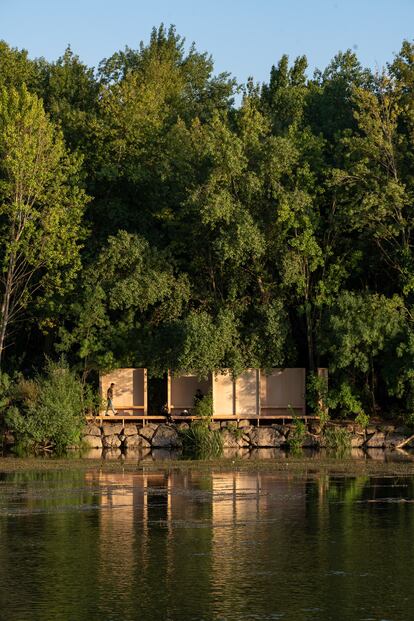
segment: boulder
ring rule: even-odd
[[[280,433],[286,437],[289,432],[290,428],[286,425],[280,424],[272,424],[271,427],[275,429]]]
[[[311,433],[317,435],[321,434],[322,430],[322,428],[320,424],[316,422],[311,422],[309,429]]]
[[[115,435],[107,435],[103,436],[102,441],[103,447],[106,448],[120,448],[122,443],[120,438],[118,437],[120,436],[113,434]]]
[[[372,434],[371,434],[365,442],[364,445],[367,448],[383,448],[385,445],[386,436],[384,432],[378,431],[376,431]]]
[[[101,434],[101,429],[97,424],[93,423],[89,423],[84,429],[83,432],[84,435],[99,436],[100,438]]]
[[[364,427],[362,425],[355,423],[353,425],[353,433],[360,435],[364,435],[365,436],[366,431]]]
[[[102,449],[102,440],[101,436],[91,435],[86,435],[82,437],[82,442],[86,447],[91,448],[97,448]]]
[[[154,434],[152,438],[151,443],[153,447],[162,448],[176,448],[182,445],[181,444],[177,430],[173,427],[164,424],[160,424]]]
[[[249,420],[245,419],[243,419],[238,422],[238,427],[241,428],[249,428],[251,426]]]
[[[395,430],[395,426],[390,424],[382,424],[378,426],[378,430],[381,431],[386,434],[391,433],[393,433]]]
[[[158,427],[159,426],[153,423],[149,423],[144,426],[143,427],[138,429],[139,435],[146,439],[150,442],[154,434]]]
[[[102,435],[105,436],[111,436],[119,434],[121,434],[123,430],[123,424],[121,423],[107,423],[102,425]]]
[[[139,435],[130,435],[125,438],[124,444],[125,448],[149,448],[151,445],[149,441],[145,438]]]
[[[351,448],[359,448],[363,446],[365,441],[365,438],[363,434],[353,433],[351,436],[350,440],[351,444]]]
[[[251,430],[249,434],[250,444],[255,447],[266,447],[277,448],[283,445],[286,441],[285,436],[281,434],[278,430],[271,427],[256,427]]]
[[[226,429],[225,429],[221,432],[221,436],[223,444],[223,448],[225,449],[229,449],[238,448],[239,446],[239,441],[235,435],[230,431]]]
[[[186,422],[181,422],[177,424],[177,429],[180,431],[185,431],[189,429],[190,425]]]
[[[408,436],[396,432],[392,432],[388,434],[387,435],[385,439],[385,447],[388,448],[394,448],[406,439],[407,439]]]
[[[125,424],[125,425],[123,433],[125,437],[133,436],[138,434],[140,432],[139,431],[136,424],[130,423]]]

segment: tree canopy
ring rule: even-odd
[[[168,368],[205,374],[210,370],[231,367],[236,373],[245,367],[306,366],[311,375],[320,365],[330,368],[331,403],[338,411],[369,412],[411,409],[414,404],[414,251],[413,247],[414,137],[414,43],[404,40],[400,51],[380,73],[363,68],[352,51],[339,52],[327,67],[309,76],[305,55],[290,61],[286,54],[271,66],[268,83],[238,85],[228,73],[214,74],[213,58],[191,46],[171,28],[158,27],[137,49],[126,48],[101,61],[96,70],[85,65],[69,46],[56,62],[30,58],[27,53],[0,42],[0,257],[2,264],[0,354],[3,368],[37,370],[47,357],[65,354],[72,367],[85,373],[128,365],[145,366],[156,376]]]

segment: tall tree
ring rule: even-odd
[[[41,101],[24,87],[20,90],[3,88],[0,95],[0,219],[1,235],[0,244],[2,273],[0,281],[1,293],[0,338],[0,365],[3,360],[10,325],[16,322],[35,295],[46,299],[56,292],[62,294],[69,285],[80,266],[79,255],[79,242],[82,232],[82,215],[86,200],[85,192],[76,184],[81,162],[66,151],[61,133],[55,129],[45,113]]]

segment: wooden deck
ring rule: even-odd
[[[86,416],[86,421],[109,422],[122,422],[123,426],[127,422],[142,422],[143,427],[146,423],[153,422],[165,422],[169,420],[176,422],[191,422],[197,420],[203,420],[204,417],[190,415],[169,415],[171,416],[158,415],[128,414],[106,415],[102,413],[96,416]],[[261,422],[265,423],[276,422],[290,422],[295,418],[302,420],[306,423],[313,420],[315,421],[320,420],[318,416],[307,415],[302,413],[297,415],[285,414],[265,414],[257,416],[233,416],[216,414],[208,418],[212,421],[226,421],[238,423],[241,420],[246,420],[259,426]],[[128,410],[139,409],[129,407]]]

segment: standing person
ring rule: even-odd
[[[115,385],[114,383],[111,383],[110,386],[107,391],[107,405],[105,415],[109,415],[108,413],[109,409],[111,409],[113,414],[116,415],[116,411],[114,410],[113,403],[113,389]]]

